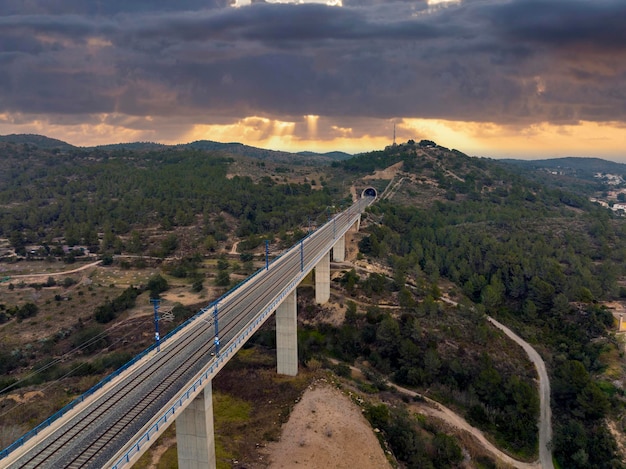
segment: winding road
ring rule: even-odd
[[[486,316],[488,320],[496,327],[506,334],[511,339],[522,347],[537,370],[539,381],[540,411],[539,424],[539,461],[541,469],[554,469],[552,454],[549,446],[551,442],[552,438],[551,407],[550,400],[550,383],[544,361],[534,348],[510,329],[490,316]],[[458,303],[446,297],[442,297],[441,300],[456,307]]]
[[[427,404],[413,403],[410,405],[419,409],[419,413],[434,417],[470,434],[477,439],[481,446],[501,461],[518,469],[541,469],[539,462],[529,463],[516,460],[496,447],[493,443],[486,438],[483,432],[470,424],[462,417],[449,408],[423,395],[402,387],[388,381],[387,384],[402,393],[414,397],[419,397],[424,400]]]
[[[552,437],[551,411],[550,402],[550,384],[544,361],[534,348],[507,327],[488,315],[487,319],[496,327],[501,330],[510,338],[522,347],[535,366],[539,377],[540,407],[539,432],[539,454],[541,467],[544,469],[554,469],[551,451],[549,447]]]

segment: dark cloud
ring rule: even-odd
[[[568,0],[567,2],[551,0],[528,0],[523,2],[512,2],[487,9],[486,14],[491,20],[492,25],[503,37],[513,41],[522,41],[552,48],[577,48],[592,49],[596,51],[626,51],[626,2],[619,0]]]
[[[314,114],[333,119],[423,117],[508,123],[571,122],[581,119],[626,121],[626,4],[622,1],[543,0],[471,1],[429,7],[425,1],[344,1],[344,8],[321,5],[258,4],[241,8],[229,8],[226,1],[91,1],[79,0],[30,1],[5,0],[0,6],[0,112],[75,114],[118,113],[128,116],[150,115],[181,119],[203,117],[225,119],[252,115],[281,117]]]
[[[213,8],[222,8],[229,5],[229,0],[96,0],[3,0],[0,4],[0,15],[73,15],[108,16],[122,14],[137,14],[153,12],[172,12],[194,10],[203,10]]]

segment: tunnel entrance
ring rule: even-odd
[[[377,193],[376,189],[372,187],[367,187],[362,193],[362,197],[372,197],[376,198],[377,197]]]

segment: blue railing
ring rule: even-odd
[[[175,414],[177,410],[182,408],[187,401],[194,397],[196,393],[199,393],[228,360],[229,356],[237,351],[247,340],[268,318],[289,293],[293,292],[302,279],[305,274],[301,273],[292,282],[289,286],[264,309],[260,315],[256,318],[235,338],[229,343],[228,347],[215,358],[213,362],[190,387],[179,395],[173,405],[165,411],[163,415],[142,435],[138,439],[124,455],[120,457],[116,463],[112,466],[112,469],[120,469],[130,462],[135,455],[141,452],[143,446],[149,442],[151,437],[158,433],[160,428],[168,421],[167,419]]]
[[[167,421],[168,417],[173,416],[177,409],[183,408],[183,403],[195,395],[196,391],[200,392],[206,385],[206,381],[211,379],[221,368],[230,354],[236,352],[241,344],[247,342],[247,337],[255,332],[268,318],[271,314],[285,298],[289,294],[294,291],[303,278],[308,274],[328,251],[324,249],[311,261],[307,265],[277,297],[244,329],[240,335],[233,339],[226,348],[188,389],[179,395],[172,407],[168,408],[160,418],[143,434],[137,440],[124,455],[120,457],[111,469],[119,469],[130,463],[134,456],[141,452],[143,446],[150,441],[151,436],[158,435],[160,429]],[[299,248],[299,242],[289,249],[283,255],[295,248]],[[354,221],[349,222],[348,227],[357,219],[356,215]]]
[[[75,407],[123,372],[143,358],[155,348],[157,344],[152,345],[118,369],[103,379],[91,388],[31,430],[0,452],[0,459],[4,458],[35,436],[48,427],[57,420]],[[161,345],[164,345],[166,341],[181,330],[186,327],[219,303],[245,285],[254,278],[267,270],[265,267],[258,270],[243,281],[228,291],[180,325],[171,331],[161,339]],[[271,261],[269,265],[273,265],[283,259],[285,255],[294,249],[300,249],[300,240],[298,242]],[[315,230],[305,235],[304,241],[316,234],[320,230]],[[220,354],[221,357],[225,356],[226,351],[232,349],[233,345],[232,343],[225,351]],[[151,428],[143,437],[149,440]],[[325,253],[321,253],[309,266],[317,261]],[[167,418],[167,411],[155,425],[159,424],[163,418]],[[323,225],[322,228],[334,221],[334,217]],[[362,199],[360,199],[358,203],[352,206],[348,211],[356,205],[360,208]],[[356,210],[354,218],[356,219],[361,210]],[[286,289],[280,297],[280,302],[284,298],[283,294],[287,291]],[[299,275],[296,279],[301,279],[303,275]],[[313,269],[307,267],[306,271]],[[171,410],[173,415],[174,406]],[[221,363],[220,360],[215,363]]]

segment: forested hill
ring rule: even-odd
[[[596,191],[604,191],[610,187],[623,186],[626,179],[626,164],[595,158],[579,158],[569,157],[544,160],[498,160],[509,167],[513,167],[526,177],[554,187],[559,186],[590,194]]]
[[[0,135],[0,143],[4,143],[25,145],[32,145],[39,148],[46,149],[57,149],[70,150],[78,148],[60,140],[34,134],[13,134],[9,135]]]
[[[580,182],[561,178],[558,184],[546,184],[498,161],[470,157],[427,141],[399,145],[334,164],[336,171],[364,175],[381,191],[381,200],[372,207],[369,217],[374,222],[358,247],[364,255],[389,264],[401,286],[406,278],[427,279],[434,287],[444,281],[454,283],[458,297],[470,301],[474,308],[498,318],[514,328],[541,351],[550,369],[555,433],[552,445],[561,468],[601,468],[624,467],[604,419],[616,422],[624,417],[624,385],[611,370],[623,368],[620,349],[612,333],[614,320],[605,302],[626,298],[626,220],[612,211],[588,200],[588,194],[575,191]],[[496,377],[491,386],[491,393],[469,414],[470,420],[483,425],[505,425],[488,414],[508,399],[497,391],[503,383]],[[427,379],[410,367],[394,375],[403,383],[435,386],[437,382],[450,383],[450,372]],[[623,185],[599,182],[598,191],[620,190]],[[407,360],[402,351],[396,351],[398,367]],[[450,393],[461,392],[458,381],[454,379]],[[559,177],[546,172],[545,177]],[[409,295],[401,289],[399,295]]]
[[[7,262],[75,261],[85,247],[104,261],[131,269],[131,262],[113,260],[123,255],[141,269],[143,256],[163,262],[165,271],[180,281],[217,258],[215,286],[230,287],[228,256],[235,242],[243,265],[229,271],[253,272],[253,260],[268,238],[275,253],[292,244],[353,200],[351,194],[373,185],[380,197],[363,217],[363,230],[357,234],[360,261],[369,262],[368,269],[344,271],[333,284],[345,305],[345,323],[301,332],[302,362],[329,352],[347,361],[364,360],[380,374],[380,390],[388,378],[447,403],[509,451],[530,460],[536,452],[537,395],[533,387],[533,368],[525,369],[521,351],[488,325],[484,313],[497,317],[531,342],[546,360],[551,377],[555,434],[552,446],[561,468],[624,468],[606,422],[625,428],[623,352],[611,330],[614,325],[608,301],[626,301],[626,218],[590,200],[592,196],[613,204],[624,186],[619,180],[586,181],[581,193],[581,179],[542,170],[539,177],[513,164],[469,156],[427,140],[409,142],[339,161],[323,156],[267,153],[246,156],[244,145],[204,142],[172,147],[142,143],[77,149],[37,136],[10,136],[0,139],[0,257]],[[383,432],[398,458],[411,467],[454,467],[440,462],[445,448],[458,449],[443,435],[426,436],[432,429],[415,430],[415,420],[381,404],[365,412],[372,423]],[[22,309],[25,298],[40,298],[36,284],[16,286],[3,318],[8,321],[31,313]],[[44,342],[35,344],[19,361],[0,360],[6,371],[16,371],[10,366],[30,369],[32,357],[45,357]],[[74,304],[86,320],[108,322],[120,314],[109,301],[101,316]],[[71,304],[60,293],[40,302],[53,301],[59,309]],[[3,357],[17,356],[11,348],[0,348]],[[312,304],[302,312],[323,316]],[[462,461],[460,449],[447,459]],[[34,322],[23,322],[25,334]]]
[[[224,143],[207,140],[202,140],[176,145],[167,145],[151,142],[135,142],[101,145],[93,147],[77,147],[62,141],[39,135],[31,134],[14,134],[12,135],[0,136],[0,143],[31,146],[41,150],[59,150],[79,152],[117,152],[121,151],[140,152],[177,150],[182,151],[190,149],[213,152],[220,152],[227,155],[235,155],[276,162],[286,163],[294,165],[319,164],[329,164],[335,160],[345,159],[352,156],[341,152],[332,152],[324,154],[309,152],[294,153],[265,149],[237,143]]]
[[[58,243],[87,245],[97,252],[103,246],[100,240],[104,238],[105,251],[121,244],[120,239],[135,231],[157,226],[165,231],[194,226],[202,237],[210,235],[220,241],[233,234],[243,237],[306,226],[308,216],[314,221],[333,202],[330,191],[293,169],[262,161],[231,157],[219,153],[188,149],[172,149],[137,152],[127,151],[86,150],[58,153],[18,145],[0,151],[3,170],[0,175],[0,238],[8,238],[20,253],[25,246]],[[228,224],[223,216],[232,217]]]
[[[626,166],[625,164],[598,158],[580,157],[567,157],[561,158],[535,160],[525,160],[507,159],[499,160],[505,163],[535,170],[546,170],[557,174],[562,173],[573,173],[582,178],[591,179],[595,178],[600,173],[610,173],[622,176],[626,174]]]
[[[321,156],[333,159],[334,160],[345,160],[353,157],[354,155],[339,151],[328,152],[324,153],[319,153],[308,151],[302,151],[297,153],[298,155],[307,156]]]

